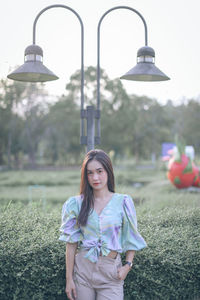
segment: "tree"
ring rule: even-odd
[[[200,112],[200,103],[198,100],[190,99],[188,102],[187,107],[184,107],[184,109],[182,117],[183,122],[182,123],[182,135],[186,141],[187,145],[192,145],[195,147],[196,151],[199,151],[200,145],[200,132],[199,128]]]
[[[41,117],[45,112],[44,107],[41,103],[41,96],[44,103],[46,94],[42,84],[37,84],[22,82],[12,81],[5,79],[7,80],[1,80],[0,85],[1,96],[0,97],[0,113],[3,117],[0,122],[3,129],[0,137],[1,141],[0,153],[5,152],[7,153],[7,163],[10,168],[11,166],[11,156],[14,155],[17,165],[18,161],[18,155],[20,151],[24,151],[28,153],[31,164],[33,167],[35,163],[35,158],[34,158],[41,135],[40,134],[42,128],[41,123]],[[0,155],[1,161],[3,160],[2,155]]]
[[[16,141],[20,132],[16,130],[19,126],[20,121],[17,112],[17,107],[25,90],[25,84],[17,82],[11,82],[8,80],[1,79],[0,84],[0,117],[1,115],[0,122],[1,129],[0,140],[0,164],[5,163],[3,156],[3,154],[7,153],[7,161],[8,167],[11,167],[11,155],[13,151],[16,158],[20,147],[14,147],[14,137]]]
[[[21,140],[23,147],[23,151],[28,154],[29,159],[29,163],[31,168],[35,168],[36,164],[36,156],[38,149],[39,144],[43,137],[43,133],[45,129],[45,123],[46,115],[48,114],[49,106],[47,99],[48,94],[44,89],[43,84],[28,83],[24,92],[23,99],[20,104],[21,115],[24,121],[24,127],[21,134]]]
[[[126,126],[123,122],[119,122],[118,118],[121,118],[123,113],[122,112],[120,117],[120,110],[125,107],[125,102],[129,100],[126,92],[120,80],[118,79],[110,80],[104,70],[101,69],[100,89],[101,95],[101,126],[102,136],[101,147],[107,151],[113,150],[119,154],[124,152],[124,149],[122,141],[119,137],[119,132],[123,133]],[[85,105],[94,105],[96,108],[97,87],[96,76],[96,68],[91,66],[85,69]],[[74,99],[79,106],[80,102],[80,71],[76,71],[70,78],[70,83],[66,85],[68,95]]]
[[[133,155],[137,158],[142,157],[148,157],[150,153],[159,154],[161,149],[161,143],[169,139],[170,131],[170,121],[165,115],[164,109],[155,99],[151,99],[145,96],[141,97],[134,95],[128,95],[122,83],[119,79],[110,80],[104,70],[101,70],[100,90],[101,94],[101,130],[102,134],[101,143],[101,147],[108,152],[112,150],[118,155]],[[85,71],[85,97],[88,105],[96,105],[96,68],[92,67],[88,67]],[[80,71],[76,71],[71,77],[70,83],[66,85],[68,93],[75,101],[80,100]]]
[[[60,163],[64,164],[71,161],[76,162],[80,156],[82,149],[79,143],[80,127],[80,113],[79,108],[71,96],[62,96],[60,100],[53,105],[49,107],[49,112],[46,117],[45,124],[44,140],[45,158],[52,163]]]

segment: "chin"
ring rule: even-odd
[[[95,190],[98,190],[102,188],[102,186],[98,185],[99,186],[95,186],[91,187]]]

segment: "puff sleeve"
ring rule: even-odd
[[[61,234],[59,240],[66,242],[73,243],[78,242],[82,240],[82,233],[77,221],[79,212],[79,206],[76,197],[70,197],[64,204],[62,210],[62,223],[60,229]]]
[[[133,201],[131,197],[127,195],[124,196],[123,205],[123,215],[122,236],[122,246],[123,252],[125,252],[129,250],[139,250],[147,246],[146,242],[137,230],[137,220],[136,213]]]

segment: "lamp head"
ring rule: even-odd
[[[25,49],[24,62],[25,63],[7,76],[10,79],[17,80],[15,81],[36,82],[43,82],[50,81],[58,79],[58,77],[51,71],[46,67],[43,64],[43,52],[42,48],[37,45],[34,44],[29,46]]]
[[[143,46],[145,47],[140,48],[137,53],[137,65],[126,73],[126,74],[120,77],[120,79],[123,79],[135,81],[163,81],[171,79],[167,76],[160,70],[155,66],[155,52],[153,48],[147,46]]]

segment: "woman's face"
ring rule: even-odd
[[[108,176],[106,171],[101,163],[96,160],[91,160],[87,165],[87,173],[88,181],[91,187],[95,190],[109,189],[108,188],[107,184],[108,178]]]

